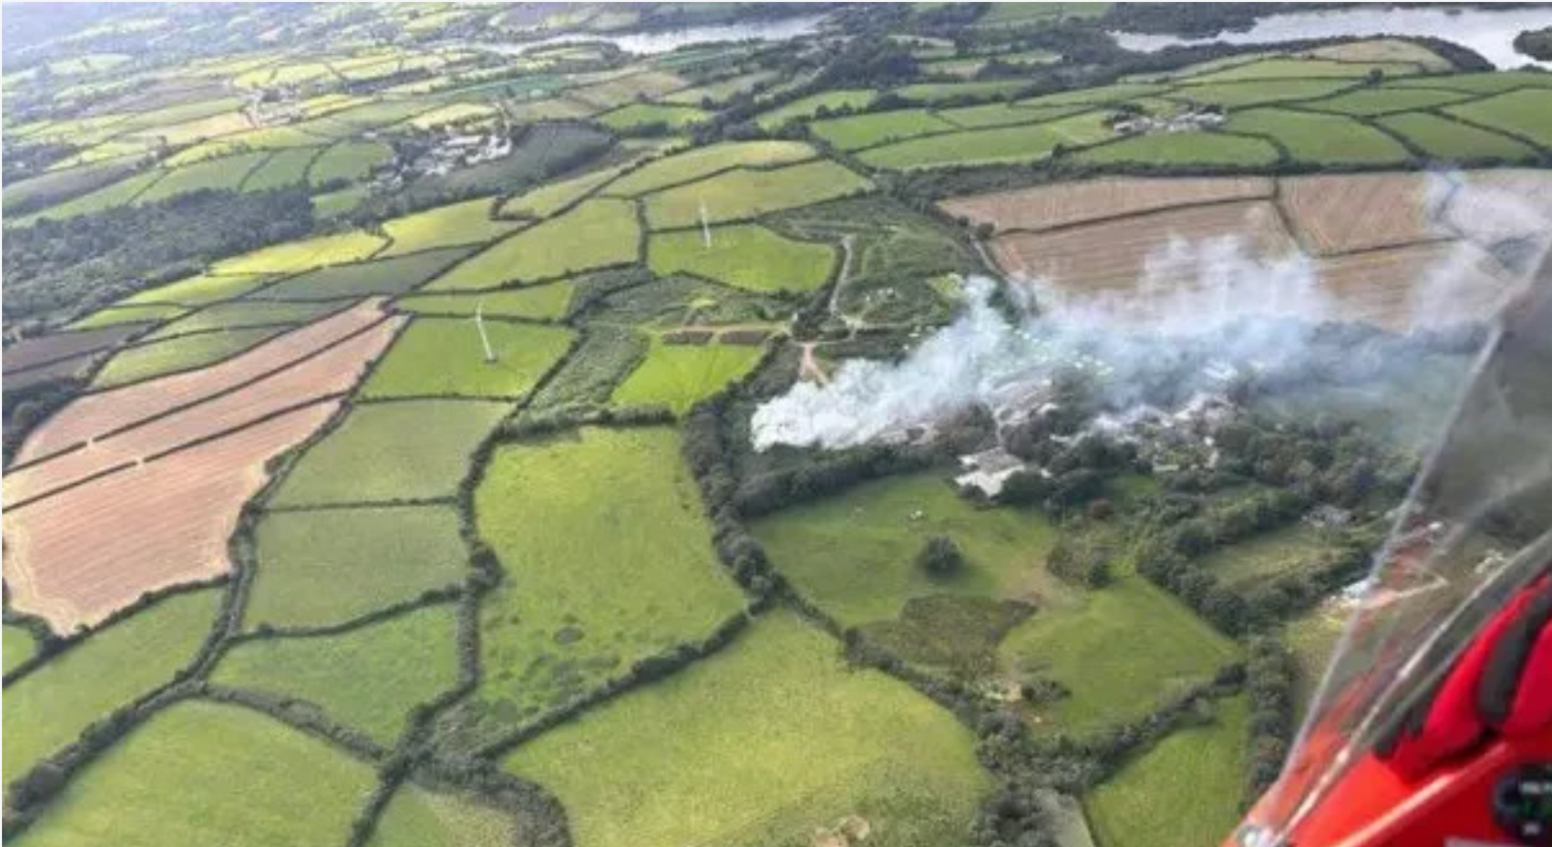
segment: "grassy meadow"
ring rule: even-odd
[[[461,583],[466,573],[467,553],[460,535],[457,513],[451,506],[430,506],[334,509],[323,511],[283,511],[266,514],[256,528],[257,566],[244,617],[248,630],[262,624],[283,627],[316,627],[341,623],[390,605],[407,602],[427,591]]]
[[[414,400],[401,402],[356,404],[342,424],[304,453],[275,494],[272,505],[283,506],[384,502],[450,498],[467,471],[468,458],[479,442],[510,409],[507,403],[463,400]]]
[[[531,325],[495,320],[483,321],[483,330],[496,360],[487,362],[479,330],[471,318],[422,317],[415,319],[396,341],[360,391],[363,397],[452,396],[478,398],[518,399],[527,393],[560,359],[572,343],[573,331],[564,327]]]
[[[876,671],[847,668],[835,641],[786,612],[766,614],[723,651],[655,684],[631,692],[524,745],[504,761],[510,770],[550,788],[566,806],[576,843],[590,847],[634,847],[641,844],[714,844],[724,847],[807,843],[818,829],[836,827],[848,814],[863,818],[878,842],[905,847],[937,847],[958,842],[990,779],[974,759],[972,734],[948,713],[903,684]]]
[[[727,225],[710,230],[711,245],[707,247],[701,230],[687,230],[654,234],[648,242],[647,265],[655,274],[666,275],[684,272],[753,291],[813,291],[825,283],[838,263],[838,251],[832,245],[790,239],[759,225]]]
[[[381,744],[392,747],[405,726],[410,709],[441,694],[458,680],[455,606],[440,603],[335,635],[261,639],[241,643],[222,656],[211,679],[219,684],[293,698],[318,706],[326,717],[364,732]]]

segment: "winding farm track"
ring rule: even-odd
[[[102,620],[147,591],[214,576],[230,568],[226,545],[245,503],[266,484],[269,459],[302,442],[340,410],[345,395],[392,342],[408,318],[382,313],[379,300],[370,300],[211,367],[82,397],[53,418],[27,443],[32,459],[5,476],[4,574],[14,608],[40,616],[61,634]]]

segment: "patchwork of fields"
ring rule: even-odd
[[[741,22],[738,6],[318,6],[210,22],[132,8],[56,48],[65,56],[6,73],[7,191],[7,277],[56,283],[6,315],[5,633],[7,826],[22,844],[660,847],[1058,844],[1062,847],[1180,847],[1216,840],[1235,823],[1265,719],[1234,672],[1259,643],[1148,573],[1141,550],[1163,514],[1245,493],[1163,487],[1132,463],[1083,509],[966,498],[950,484],[958,448],[750,449],[751,409],[781,392],[820,389],[852,365],[897,363],[965,310],[965,276],[1000,271],[1052,315],[1100,308],[1148,327],[1217,310],[1368,323],[1396,334],[1482,320],[1503,303],[1552,213],[1552,73],[1471,71],[1428,42],[1391,38],[1227,50],[1141,65],[1109,46],[1066,56],[1045,27],[1102,34],[1107,3],[901,9],[886,38],[841,40],[825,28],[787,42],[727,41],[646,54],[615,49],[614,36]],[[1325,565],[1348,537],[1291,520],[1194,558],[1219,605],[1251,601]],[[1308,695],[1340,622],[1331,605],[1308,605],[1265,629],[1291,649],[1295,709]],[[184,212],[214,197],[296,211],[234,231]],[[167,62],[119,45],[158,32],[209,41],[213,49]],[[1464,365],[1419,358],[1412,403],[1436,406]],[[1319,417],[1336,401],[1316,390],[1266,403],[1284,417]],[[1085,582],[1061,571],[1074,549],[1104,555],[1105,578]],[[523,51],[486,50],[469,32],[522,33]],[[1369,408],[1363,429],[1379,431],[1405,410]],[[976,13],[951,40],[933,16]],[[987,420],[952,420],[945,437],[972,437]],[[1023,784],[1028,773],[1061,775],[1062,791]],[[928,554],[947,539],[954,563],[939,571]]]

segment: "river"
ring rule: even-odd
[[[1472,49],[1501,70],[1531,64],[1552,69],[1552,62],[1538,62],[1514,50],[1512,43],[1518,32],[1552,25],[1552,11],[1547,8],[1517,8],[1500,10],[1478,7],[1389,8],[1373,7],[1327,11],[1286,13],[1260,18],[1249,31],[1225,32],[1213,38],[1191,39],[1174,36],[1123,32],[1111,32],[1121,47],[1138,52],[1154,52],[1172,45],[1193,45],[1217,42],[1236,44],[1273,43],[1309,39],[1382,35],[1429,36],[1447,40]]]

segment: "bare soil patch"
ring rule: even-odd
[[[24,369],[32,368],[105,349],[144,329],[144,325],[129,324],[106,327],[102,329],[64,332],[23,340],[6,347],[0,357],[0,367],[8,379]]]
[[[34,461],[183,405],[192,403],[256,378],[313,353],[384,318],[379,299],[372,300],[277,337],[246,352],[205,368],[93,394],[78,398],[35,430],[18,452],[17,461],[22,463]]]
[[[7,503],[14,503],[56,491],[127,462],[144,461],[166,451],[231,430],[273,413],[351,389],[368,364],[384,351],[405,319],[392,317],[334,347],[236,391],[111,436],[90,442],[88,446],[22,469],[6,476],[4,496]]]
[[[1468,242],[1457,242],[1407,246],[1331,258],[1320,262],[1321,283],[1341,301],[1343,319],[1369,322],[1401,333],[1416,328],[1435,328],[1487,318],[1505,301],[1513,286],[1489,254]]]
[[[1169,246],[1173,239],[1197,244],[1207,239],[1230,237],[1239,238],[1246,256],[1257,258],[1277,258],[1291,253],[1297,248],[1270,202],[1257,200],[1186,208],[1044,233],[1011,233],[992,240],[990,249],[997,264],[1012,275],[1041,280],[1073,293],[1135,289],[1145,272],[1150,255]],[[1162,287],[1190,282],[1191,278],[1156,269],[1151,282]]]
[[[326,401],[270,419],[229,435],[25,506],[4,511],[5,548],[4,575],[15,608],[43,617],[58,633],[99,622],[146,591],[221,574],[230,567],[226,546],[242,506],[266,482],[265,461],[306,438],[337,410],[339,401]]]
[[[1430,194],[1441,189],[1427,174],[1411,173],[1324,175],[1288,178],[1281,181],[1279,199],[1300,241],[1310,253],[1323,256],[1433,241],[1450,237],[1454,234],[1434,220]]]
[[[1105,178],[949,199],[939,204],[949,215],[966,217],[974,224],[990,222],[1001,231],[1023,230],[1037,231],[1188,205],[1268,198],[1273,195],[1274,183],[1270,177],[1227,177],[1223,178]]]

